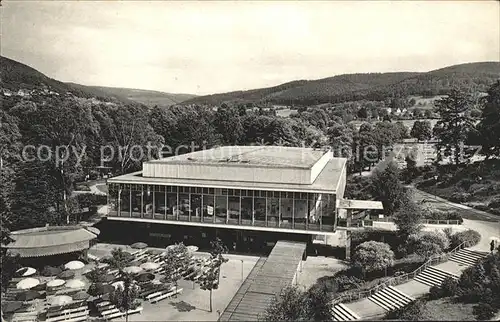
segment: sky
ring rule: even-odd
[[[195,1],[37,1],[3,0],[1,11],[1,54],[26,64],[55,79],[89,85],[137,88],[176,93],[206,94],[271,86],[298,79],[315,79],[347,73],[406,71],[426,71],[461,63],[483,61],[500,61],[500,3],[495,1],[320,1],[244,1],[199,2]]]

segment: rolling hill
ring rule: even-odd
[[[196,95],[182,94],[171,94],[162,92],[143,90],[93,86],[88,86],[72,83],[64,83],[51,78],[31,67],[6,57],[0,56],[0,87],[16,92],[20,89],[32,90],[35,89],[47,88],[60,94],[64,94],[69,92],[79,97],[88,98],[95,98],[107,102],[117,102],[125,104],[142,104],[148,106],[152,106],[156,105],[163,106],[168,106],[177,104],[187,99],[193,98]]]
[[[141,103],[147,106],[169,106],[173,105],[178,104],[189,99],[196,97],[196,95],[188,94],[175,94],[162,92],[158,91],[137,89],[123,88],[110,87],[90,86],[85,86],[92,90],[96,90],[104,92],[114,96],[127,98],[127,99]]]
[[[392,73],[347,74],[316,80],[302,80],[286,83],[278,86],[244,91],[238,91],[197,97],[183,102],[183,104],[201,104],[216,105],[225,102],[242,103],[259,101],[285,105],[300,104],[308,105],[331,102],[333,103],[363,99],[376,100],[382,100],[389,96],[423,95],[428,96],[444,94],[452,87],[464,87],[484,91],[491,83],[500,78],[500,62],[480,62],[456,65],[423,73],[400,72]]]

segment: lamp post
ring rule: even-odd
[[[437,183],[438,177],[436,174],[434,177],[435,182],[434,197],[436,203],[437,201]]]

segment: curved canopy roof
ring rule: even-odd
[[[93,228],[92,230],[78,226],[46,226],[48,227],[35,228],[16,231],[11,233],[10,237],[13,241],[6,245],[2,245],[3,248],[7,248],[9,253],[14,255],[18,254],[22,257],[32,257],[47,256],[80,251],[89,248],[89,241],[96,238],[99,233],[99,229]]]

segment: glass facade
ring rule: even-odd
[[[336,219],[335,210],[335,195],[327,194],[229,189],[148,185],[120,184],[111,183],[109,187],[109,196],[110,216],[166,220],[238,225],[322,231],[333,231]]]

